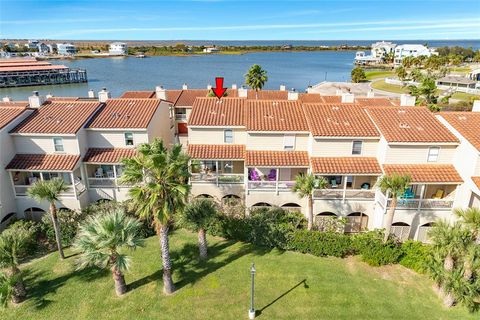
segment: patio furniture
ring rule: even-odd
[[[407,188],[409,189],[406,189],[401,197],[400,202],[400,203],[404,204],[408,202],[410,198],[411,199],[414,199],[415,195],[412,189],[411,188]]]
[[[271,169],[267,177],[269,181],[276,181],[276,171],[275,169]]]
[[[249,169],[249,180],[252,181],[260,181],[261,179],[258,173],[255,169]]]
[[[337,188],[338,186],[337,181],[336,179],[332,179],[330,182],[331,186],[331,188]]]
[[[107,177],[110,178],[114,178],[114,172],[112,171],[107,171]]]
[[[436,193],[433,196],[432,194],[432,199],[442,199],[444,197],[445,191],[442,189],[437,189]]]
[[[95,172],[95,178],[103,178],[103,168],[99,167]]]
[[[361,185],[361,189],[367,190],[370,189],[370,183],[366,183],[368,182],[364,183]]]

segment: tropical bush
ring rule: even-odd
[[[351,78],[353,83],[357,83],[365,81],[367,79],[364,70],[360,67],[355,67],[351,72]]]
[[[304,230],[298,230],[293,233],[293,236],[289,244],[289,249],[318,256],[326,256],[343,257],[355,253],[352,244],[352,237],[343,234],[328,232],[323,232]]]
[[[84,221],[87,216],[87,210],[79,211],[73,211],[60,209],[57,214],[58,219],[59,223],[62,227],[61,232],[61,237],[62,245],[65,246],[71,245],[77,233],[78,229],[80,223]],[[48,244],[52,247],[56,244],[55,230],[50,215],[43,215],[40,225],[40,228],[42,232],[46,237]]]
[[[379,231],[372,231],[353,236],[353,245],[355,252],[360,255],[362,260],[372,266],[377,266],[398,263],[403,253],[400,244],[389,238],[385,243],[383,237],[383,232]]]
[[[408,240],[402,244],[401,248],[403,253],[401,258],[399,262],[400,264],[417,272],[422,273],[426,272],[428,257],[431,253],[431,246],[422,243],[418,241]]]
[[[6,231],[11,232],[15,234],[26,232],[29,236],[25,238],[25,243],[24,243],[22,252],[19,252],[19,258],[25,258],[26,256],[34,254],[38,248],[38,242],[37,240],[39,236],[40,230],[39,224],[33,221],[25,220],[17,220],[11,224],[7,227]]]

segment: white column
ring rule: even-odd
[[[422,184],[421,187],[420,197],[418,207],[417,209],[419,212],[422,206],[422,202],[424,197],[425,189],[426,185],[424,184]]]
[[[279,168],[276,168],[276,193],[278,196],[279,192],[278,188],[279,176]]]
[[[40,172],[40,178],[43,182],[44,179],[43,174],[43,172]]]
[[[117,173],[116,166],[114,163],[113,168],[114,180],[114,184],[116,187],[117,183]]]
[[[77,191],[75,184],[75,179],[72,171],[70,174],[70,177],[72,182],[73,190],[75,198],[79,199],[78,198]]]
[[[216,177],[216,183],[217,187],[219,185],[218,170],[218,161],[216,161],[216,173],[215,171]]]
[[[342,182],[344,182],[343,185],[343,192],[342,199],[345,204],[346,193],[347,185],[347,176],[343,176],[344,181]]]
[[[14,192],[15,197],[16,195],[16,191],[14,182],[12,173],[13,172],[9,171],[9,175],[11,184]]]

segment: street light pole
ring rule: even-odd
[[[250,308],[248,313],[249,317],[250,320],[252,320],[255,318],[254,299],[254,282],[255,272],[256,272],[254,263],[252,263],[251,268],[251,301]]]

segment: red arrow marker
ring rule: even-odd
[[[227,89],[223,87],[224,78],[222,77],[215,77],[216,87],[212,89],[218,99],[221,99]]]

